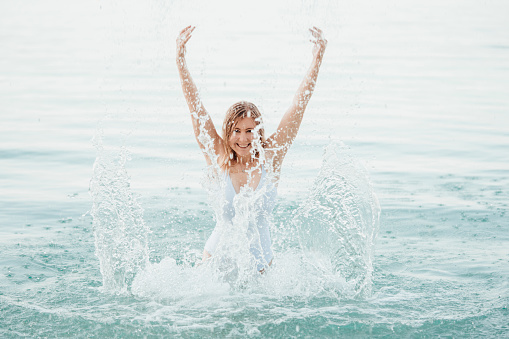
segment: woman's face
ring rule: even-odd
[[[254,146],[252,143],[258,133],[255,131],[256,125],[254,118],[246,117],[244,118],[239,118],[236,122],[231,135],[228,141],[230,146],[237,155],[239,157],[245,157],[249,155],[251,150]]]

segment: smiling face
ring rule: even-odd
[[[263,123],[261,113],[255,105],[249,102],[241,101],[232,105],[226,113],[222,130],[222,136],[224,152],[220,160],[220,164],[223,169],[228,170],[231,166],[235,164],[242,158],[242,161],[250,162],[252,158],[257,156],[265,141]]]
[[[253,141],[257,133],[255,132],[256,124],[254,118],[247,117],[243,118],[238,118],[233,128],[232,132],[228,141],[231,148],[236,154],[240,158],[250,156],[250,152],[253,147]]]

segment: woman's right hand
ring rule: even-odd
[[[315,39],[310,41],[314,43],[313,51],[313,57],[321,60],[325,51],[327,45],[327,41],[324,36],[323,31],[315,26],[311,29],[309,29],[314,38]]]
[[[176,43],[177,59],[185,57],[186,49],[186,44],[189,40],[191,37],[192,32],[194,31],[195,27],[190,25],[182,30],[177,38]]]

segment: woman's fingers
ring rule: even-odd
[[[192,35],[191,35],[194,30],[196,27],[190,25],[182,30],[179,35],[177,42],[180,45],[184,45],[188,42]]]
[[[314,27],[309,29],[312,35],[313,35],[313,39],[309,39],[314,45],[313,50],[313,54],[315,57],[318,56],[322,56],[327,44],[327,40],[324,38],[322,30],[316,27],[316,26],[312,26]]]
[[[187,26],[186,28],[182,29],[180,33],[179,32],[179,37],[181,38],[189,33],[190,29],[192,32],[191,26]]]
[[[321,30],[315,26],[314,27],[309,29],[315,39],[316,38],[318,40],[322,40],[323,38],[323,34],[322,30]]]
[[[312,26],[314,27],[309,29],[314,38],[315,39],[310,39],[310,40],[313,44],[322,46],[322,47],[326,46],[327,42],[328,41],[324,38],[322,30],[316,27],[316,26]]]
[[[186,27],[181,30],[180,34],[182,34],[192,26],[190,25]]]

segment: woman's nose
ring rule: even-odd
[[[241,141],[249,141],[250,139],[248,133],[241,133],[240,137]]]

